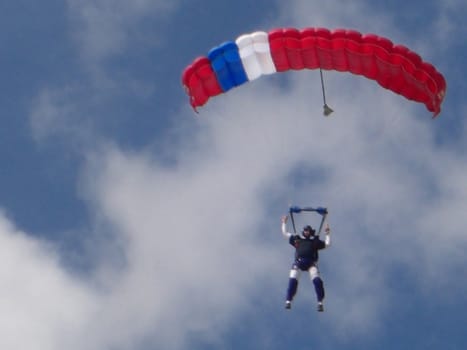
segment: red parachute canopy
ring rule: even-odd
[[[440,113],[441,107],[446,91],[446,82],[442,74],[431,64],[423,61],[419,55],[402,45],[394,45],[389,39],[373,34],[362,34],[354,30],[340,29],[331,30],[324,28],[305,28],[300,30],[293,28],[280,28],[265,32],[256,32],[240,36],[235,42],[226,42],[210,50],[207,57],[198,57],[193,63],[186,67],[182,75],[182,82],[194,108],[204,105],[210,97],[216,96],[244,83],[255,79],[262,75],[291,70],[314,69],[332,70],[360,75],[375,81],[383,87],[410,100],[422,103],[436,116]]]

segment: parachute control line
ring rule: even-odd
[[[324,84],[323,73],[321,67],[320,69],[320,77],[322,90],[323,102],[324,103],[323,108],[323,115],[327,117],[328,116],[333,112],[335,111],[329,107],[326,102],[325,89]]]

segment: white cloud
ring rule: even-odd
[[[69,11],[69,15],[74,25],[73,32],[80,46],[82,57],[90,62],[98,63],[113,55],[122,53],[132,40],[143,40],[150,45],[155,45],[160,40],[152,32],[150,37],[142,32],[136,32],[140,28],[137,24],[150,17],[156,16],[160,20],[176,7],[177,1],[163,1],[141,0],[132,1],[116,0],[68,0]]]
[[[44,88],[35,99],[31,105],[30,120],[30,124],[33,137],[37,142],[41,142],[51,137],[66,137],[69,143],[72,140],[81,142],[90,140],[86,135],[91,132],[91,125],[86,126],[87,119],[84,110],[77,106],[78,102],[75,95],[76,89],[69,87],[68,88],[54,89]]]
[[[136,51],[147,53],[164,44],[163,23],[168,20],[177,6],[177,1],[164,1],[142,0],[129,1],[119,0],[67,0],[70,29],[70,39],[80,60],[72,61],[78,65],[70,67],[72,72],[78,72],[80,78],[71,80],[60,86],[43,86],[31,104],[30,122],[34,138],[38,141],[42,141],[51,136],[63,136],[71,141],[77,149],[92,144],[97,135],[100,123],[107,115],[112,114],[117,121],[120,111],[112,108],[113,101],[130,96],[144,101],[154,93],[156,80],[142,78],[130,63],[116,68],[108,63],[113,59],[131,56]]]
[[[58,349],[67,343],[69,337],[75,338],[76,330],[83,328],[88,321],[94,305],[93,296],[89,291],[85,283],[70,276],[59,263],[58,256],[51,246],[33,239],[13,227],[9,220],[2,214],[0,218],[0,254],[1,260],[0,274],[2,282],[0,286],[0,305],[2,312],[0,319],[0,326],[2,333],[0,340],[0,347],[7,349],[33,349],[37,348]]]

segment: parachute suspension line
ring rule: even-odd
[[[323,114],[324,116],[328,116],[334,111],[327,105],[326,101],[325,92],[324,80],[323,77],[323,73],[321,68],[319,68],[320,74],[321,85],[322,89],[323,103]]]
[[[318,232],[318,237],[321,234],[324,223],[328,214],[327,210],[322,214],[322,218]]]
[[[293,215],[293,210],[291,206],[290,209],[290,215],[291,219],[294,232],[296,235],[296,228]]]

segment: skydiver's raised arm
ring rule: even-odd
[[[293,234],[287,231],[287,225],[288,217],[289,216],[285,215],[281,217],[281,231],[284,237],[286,238],[290,238]]]
[[[325,230],[325,246],[327,247],[331,245],[331,239],[330,235],[331,231],[329,225],[330,224],[327,224]]]

